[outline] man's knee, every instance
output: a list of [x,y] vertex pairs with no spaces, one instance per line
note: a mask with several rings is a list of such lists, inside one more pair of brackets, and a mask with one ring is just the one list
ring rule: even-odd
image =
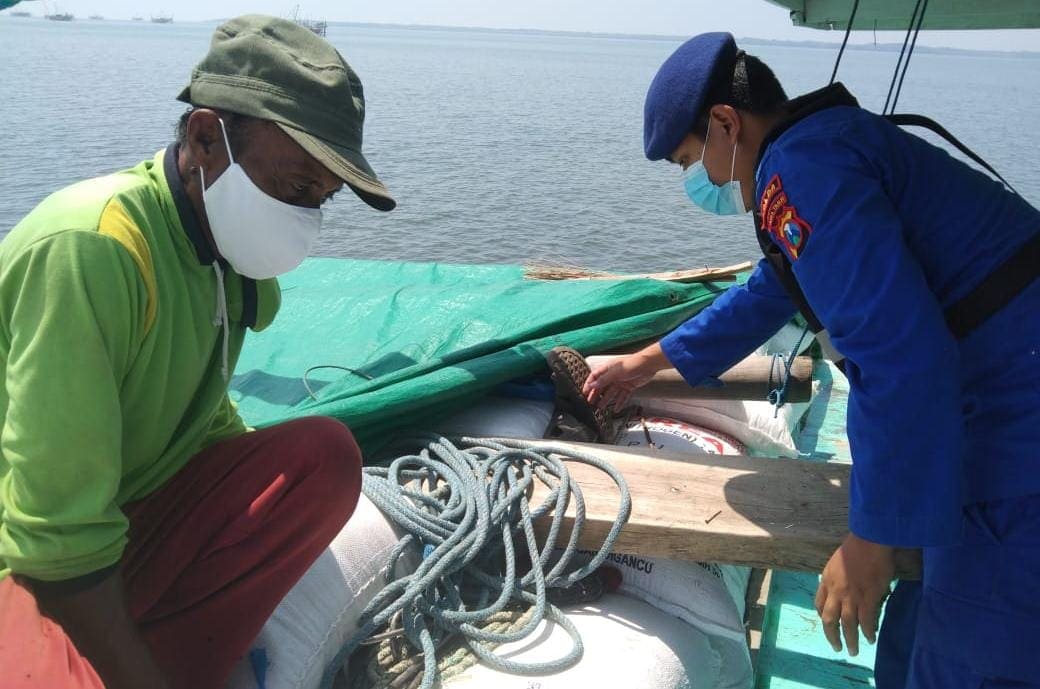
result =
[[308,467],[306,482],[317,512],[330,521],[331,525],[338,531],[354,511],[361,489],[361,452],[349,428],[337,420],[327,417],[309,417],[292,423],[300,441],[297,445],[306,456]]

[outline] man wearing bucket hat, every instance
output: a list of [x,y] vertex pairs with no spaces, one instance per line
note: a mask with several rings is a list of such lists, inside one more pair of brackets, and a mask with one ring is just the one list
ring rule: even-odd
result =
[[889,601],[878,648],[875,677],[878,688],[1040,687],[1035,658],[1040,642],[1040,474],[1040,279],[1040,212],[1007,187],[866,109],[839,83],[789,101],[772,71],[761,61],[740,51],[728,33],[709,33],[689,39],[662,65],[647,94],[644,123],[645,154],[652,160],[666,159],[682,167],[684,188],[692,203],[714,214],[754,213],[757,236],[765,256],[746,283],[732,289],[652,347],[591,372],[584,390],[592,402],[617,405],[658,370],[675,366],[692,386],[720,373],[758,347],[799,310],[850,381],[847,428],[853,460],[847,537],[823,571],[815,602],[828,640],[839,651],[842,637],[855,655],[861,628],[873,642],[881,604],[894,577],[893,547],[923,548],[923,584],[900,583]]
[[272,321],[280,301],[276,277],[301,263],[319,230],[322,204],[345,183],[370,206],[389,211],[395,203],[361,152],[364,97],[358,76],[330,44],[291,21],[248,15],[222,24],[179,99],[190,103],[174,144],[134,168],[52,193],[0,243],[0,356],[6,383],[0,390],[3,425],[0,437],[0,683],[5,689],[87,687],[221,687],[279,601],[350,518],[360,494],[360,452],[348,428],[334,420],[315,416],[248,433],[228,396],[228,382],[248,327],[259,331]]

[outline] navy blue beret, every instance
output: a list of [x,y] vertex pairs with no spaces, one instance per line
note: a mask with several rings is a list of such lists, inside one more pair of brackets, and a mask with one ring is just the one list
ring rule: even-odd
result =
[[686,41],[662,64],[648,90],[644,108],[644,148],[647,159],[660,160],[668,157],[688,134],[705,104],[706,99],[723,74],[731,77],[737,54],[737,47],[732,34],[724,32],[703,33]]

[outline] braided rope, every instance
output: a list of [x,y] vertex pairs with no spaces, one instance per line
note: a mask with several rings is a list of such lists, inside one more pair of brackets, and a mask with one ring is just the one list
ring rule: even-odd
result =
[[[560,446],[510,439],[458,438],[454,442],[440,435],[424,434],[391,445],[390,452],[408,448],[411,452],[364,469],[362,491],[405,534],[391,555],[388,571],[392,573],[398,557],[415,544],[423,546],[423,560],[415,573],[389,582],[362,612],[360,628],[345,643],[324,674],[322,689],[331,689],[336,672],[359,645],[398,616],[407,642],[423,656],[422,689],[432,689],[438,677],[438,650],[449,639],[460,635],[475,656],[492,669],[522,675],[555,673],[575,665],[584,653],[579,633],[567,617],[546,599],[547,588],[568,586],[588,576],[604,562],[631,512],[631,499],[624,477],[610,464],[591,454]],[[570,479],[567,461],[589,464],[607,473],[621,492],[618,514],[596,555],[582,567],[569,569],[585,520],[585,504],[580,487]],[[572,649],[560,659],[536,663],[522,663],[496,655],[492,647],[529,637],[544,618],[556,623],[572,638]],[[511,604],[530,605],[530,615],[518,627],[504,630],[483,625]],[[574,502],[573,528],[558,560],[556,554],[565,511]],[[553,517],[543,544],[536,543],[533,522],[551,512]],[[549,489],[541,503],[533,508],[528,499],[537,479]],[[523,546],[533,567],[524,575],[517,572],[517,548]]]
[[[423,657],[408,648],[395,649],[395,639],[384,639],[371,655],[363,674],[359,672],[353,673],[358,678],[363,677],[363,682],[353,685],[358,686],[364,685],[368,689],[418,689],[423,678]],[[438,675],[441,682],[460,675],[477,663],[477,657],[469,650],[465,640],[457,636],[438,649]],[[506,610],[491,616],[480,626],[498,631],[509,631],[525,624],[531,612],[530,607],[526,612],[518,610]]]

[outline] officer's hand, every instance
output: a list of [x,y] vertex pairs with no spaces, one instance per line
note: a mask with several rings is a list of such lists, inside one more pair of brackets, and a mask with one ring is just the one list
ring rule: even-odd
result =
[[894,548],[866,541],[850,533],[832,556],[823,571],[815,600],[815,607],[822,621],[826,637],[836,652],[842,650],[839,622],[850,656],[858,655],[858,630],[860,626],[871,645],[875,642],[881,606],[890,589],[890,585],[894,575]]
[[583,393],[591,404],[604,408],[612,406],[616,409],[623,407],[635,390],[644,385],[653,377],[657,369],[654,363],[640,352],[611,360],[592,369],[583,387]]

